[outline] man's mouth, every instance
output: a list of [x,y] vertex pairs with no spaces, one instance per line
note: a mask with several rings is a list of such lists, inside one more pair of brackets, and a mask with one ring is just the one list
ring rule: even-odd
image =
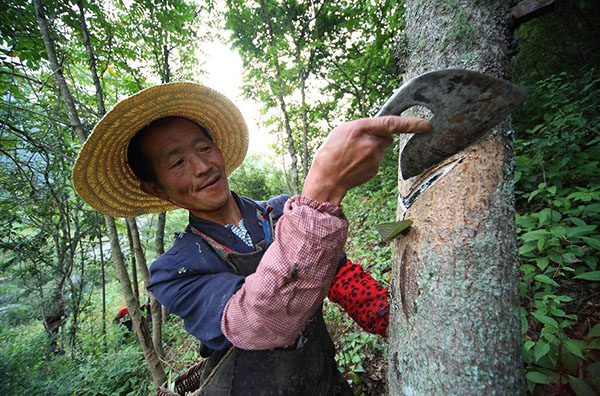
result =
[[217,183],[218,183],[221,178],[222,177],[218,174],[216,174],[211,176],[210,176],[205,184],[203,184],[200,188],[196,189],[199,191],[210,187]]

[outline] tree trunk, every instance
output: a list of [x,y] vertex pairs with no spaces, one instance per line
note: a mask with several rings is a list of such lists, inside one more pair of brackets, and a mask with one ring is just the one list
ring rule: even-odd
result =
[[131,230],[129,223],[129,219],[127,219],[127,234],[129,243],[131,259],[131,274],[133,290],[134,295],[140,306],[141,302],[139,292],[139,283],[137,275],[136,260],[137,252],[135,251],[133,238]]
[[[164,237],[166,221],[166,212],[161,212],[158,216],[158,220],[155,237],[155,247],[158,258],[161,255],[165,252],[164,241]],[[165,306],[161,306],[161,322],[163,326],[166,322],[169,314]]]
[[77,135],[82,143],[87,137],[87,132],[83,126],[77,113],[73,98],[70,92],[62,71],[62,66],[58,64],[54,43],[52,40],[47,22],[40,0],[33,0],[35,13],[48,57],[54,75],[58,82],[59,88],[67,106],[70,121]]
[[166,212],[159,213],[155,237],[155,248],[157,255],[157,257],[161,255],[165,252],[164,243],[164,237],[166,221]]
[[[429,174],[443,165],[460,159],[450,171],[413,203],[406,213],[399,204],[398,216],[413,219],[414,224],[407,236],[397,241],[395,245],[392,292],[393,298],[389,334],[389,387],[391,395],[524,395],[523,367],[521,349],[518,289],[518,259],[514,220],[513,173],[514,164],[513,139],[510,123],[506,121],[476,143],[422,175],[399,182],[399,202]],[[501,0],[478,1],[474,0],[428,1],[406,0],[406,12],[408,48],[403,50],[410,54],[405,80],[427,71],[449,67],[473,69],[505,79],[510,79],[508,44],[510,36],[508,25],[510,14],[509,4]]]
[[[138,227],[134,218],[127,218],[126,221],[132,237],[133,244],[133,248],[144,283],[146,287],[150,280],[150,276],[145,257],[141,244]],[[162,346],[162,317],[161,306],[150,291],[148,291],[150,299],[150,306],[153,326],[152,337],[155,350],[159,357],[164,357],[164,352]]]
[[[115,223],[112,217],[105,215],[104,217],[111,245],[111,251],[114,264],[119,277],[130,315],[132,317],[133,327],[141,346],[155,385],[162,385],[166,380],[166,376],[159,360],[153,348],[147,325],[135,300],[121,250]],[[70,118],[77,135],[82,142],[87,138],[88,133],[81,123],[70,91],[57,60],[54,43],[40,0],[33,0],[36,16],[47,54],[62,95],[68,108]]]
[[79,16],[84,44],[88,55],[89,65],[96,92],[96,97],[100,118],[105,114],[105,106],[102,89],[99,77],[97,72],[96,61],[87,28],[83,4],[82,0],[78,0],[77,4],[79,11]]
[[95,217],[96,221],[96,225],[98,229],[98,236],[100,259],[101,268],[102,298],[102,335],[104,351],[106,352],[108,349],[106,338],[106,282],[105,265],[103,249],[103,245],[102,236],[98,213],[96,211]]
[[134,296],[131,284],[120,247],[118,237],[116,226],[113,218],[105,214],[104,217],[111,245],[111,251],[112,257],[121,285],[121,289],[125,298],[129,313],[131,317],[134,331],[139,341],[146,360],[153,378],[154,385],[161,386],[166,380],[166,376],[158,356],[154,348],[152,339],[145,319],[142,314],[137,301]]

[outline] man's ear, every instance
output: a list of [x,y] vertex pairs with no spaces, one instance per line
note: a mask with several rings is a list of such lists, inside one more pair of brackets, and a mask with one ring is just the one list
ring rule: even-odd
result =
[[165,191],[158,185],[156,183],[145,181],[141,181],[140,186],[143,191],[148,194],[167,201],[169,200],[169,198]]

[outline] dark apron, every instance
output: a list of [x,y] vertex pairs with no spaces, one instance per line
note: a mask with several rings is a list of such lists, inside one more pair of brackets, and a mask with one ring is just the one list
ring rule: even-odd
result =
[[[205,364],[200,383],[205,383],[200,395],[209,396],[229,396],[256,395],[273,396],[277,395],[288,396],[350,396],[354,395],[346,380],[338,370],[334,359],[335,351],[334,346],[325,324],[320,307],[312,318],[295,344],[290,347],[256,351],[244,350],[234,347],[224,351],[213,351]],[[239,275],[246,276],[254,273],[266,249],[266,241],[261,241],[254,252],[246,253],[229,252],[224,255],[222,248],[219,255],[222,261],[229,266]],[[197,233],[216,251],[220,249],[212,239],[201,233]]]

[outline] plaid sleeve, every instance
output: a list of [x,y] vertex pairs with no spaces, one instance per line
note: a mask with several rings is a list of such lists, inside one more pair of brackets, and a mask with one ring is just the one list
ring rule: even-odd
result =
[[237,347],[249,350],[261,350],[290,345],[298,338],[306,324],[323,301],[331,285],[347,235],[348,224],[341,207],[319,202],[303,196],[294,196],[286,202],[283,215],[277,223],[274,241],[265,253],[255,273],[246,277],[244,284],[229,300],[225,308],[221,323],[222,330],[228,340]]
[[332,301],[340,304],[345,311],[366,331],[372,333],[387,336],[387,331],[389,323],[389,314],[390,298],[388,290],[383,288],[370,274],[364,271],[361,265],[347,260],[339,269],[335,277],[331,288],[328,294],[328,298]]

